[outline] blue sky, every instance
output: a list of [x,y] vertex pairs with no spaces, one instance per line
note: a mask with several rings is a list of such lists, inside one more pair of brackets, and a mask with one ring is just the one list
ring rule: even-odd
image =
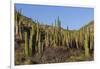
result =
[[55,6],[41,5],[37,5],[23,4],[15,4],[15,6],[17,10],[21,9],[22,10],[22,14],[25,16],[32,18],[33,20],[37,20],[42,23],[44,24],[51,25],[53,22],[54,24],[55,19],[57,19],[58,15],[61,21],[61,27],[66,29],[68,25],[69,29],[73,30],[74,29],[78,29],[88,23],[92,20],[94,20],[94,9],[92,8],[73,7],[63,6]]

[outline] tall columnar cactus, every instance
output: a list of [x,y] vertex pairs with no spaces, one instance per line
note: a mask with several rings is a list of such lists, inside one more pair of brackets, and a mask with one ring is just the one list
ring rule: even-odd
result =
[[45,34],[45,46],[48,47],[48,33],[46,29]]
[[94,33],[91,33],[90,37],[91,35],[90,40],[90,49],[91,51],[94,47]]
[[25,56],[28,56],[29,54],[28,43],[28,35],[26,31],[25,32]]
[[83,36],[83,31],[79,31],[79,40],[78,38],[79,42],[79,44],[81,47],[84,43]]
[[86,32],[85,37],[84,43],[85,55],[87,57],[89,57],[89,51],[88,40],[88,36]]
[[66,34],[63,30],[63,45],[61,46],[65,46],[66,42]]
[[69,33],[69,40],[70,46],[69,44],[70,47],[69,48],[73,47],[72,46],[72,35],[70,31]]
[[[75,31],[77,33],[74,34],[76,46],[76,48],[79,48],[78,41],[78,33],[79,32]],[[76,37],[76,35],[77,35],[77,36]]]
[[69,48],[69,31],[67,29],[67,35],[65,36],[67,36],[66,40],[67,44],[67,48]]
[[69,48],[68,39],[69,41],[68,35],[68,31],[66,31],[66,41],[65,39],[66,43],[66,47]]
[[59,15],[58,17],[55,21],[55,26],[60,29],[61,27],[61,22],[59,18]]
[[54,35],[54,31],[55,30],[51,29],[51,42],[50,40],[51,44],[52,47],[54,43],[53,42],[54,38],[53,40]]
[[39,24],[37,22],[37,30],[36,41],[37,51],[39,55],[41,51],[40,49],[42,48],[40,48],[41,46],[41,34],[40,36],[41,32],[40,34]]
[[42,55],[41,54],[41,35],[39,34],[38,46],[38,54]]
[[57,33],[55,28],[54,33],[54,47],[58,46],[57,45]]
[[34,38],[33,37],[35,34],[35,30],[33,25],[32,28],[30,31],[30,35],[29,46],[29,51],[31,57],[32,55],[32,50],[33,40]]
[[23,21],[22,16],[20,16],[19,27],[19,36],[22,41],[22,36],[21,25],[22,27],[21,22]]
[[19,38],[22,39],[21,28],[21,23],[23,19],[23,16],[22,18],[21,13],[22,15],[21,10],[19,10],[16,15],[16,20],[17,18],[16,23],[16,34],[19,35]]
[[18,17],[18,13],[16,13],[15,18],[15,34],[18,35],[18,23],[17,25],[18,20],[17,22]]
[[38,53],[38,47],[39,35],[39,24],[37,22],[36,29],[36,43],[35,47],[36,45],[35,49]]
[[58,41],[58,46],[62,46],[60,45],[61,37],[61,31],[59,29],[58,33],[58,37],[57,35]]

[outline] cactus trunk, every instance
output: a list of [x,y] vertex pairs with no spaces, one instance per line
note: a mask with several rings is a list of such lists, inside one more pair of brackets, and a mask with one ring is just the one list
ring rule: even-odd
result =
[[88,36],[89,35],[85,34],[84,46],[85,52],[85,56],[88,57],[89,57],[89,52],[88,41]]
[[28,35],[26,31],[25,34],[25,56],[28,56],[29,55],[28,50]]

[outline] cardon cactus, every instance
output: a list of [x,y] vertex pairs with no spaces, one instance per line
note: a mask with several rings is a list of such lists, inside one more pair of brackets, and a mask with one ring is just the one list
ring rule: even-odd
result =
[[84,44],[85,54],[86,57],[89,57],[89,51],[88,40],[88,36],[89,35],[85,34]]
[[29,55],[28,48],[28,35],[26,31],[25,34],[25,56],[28,56]]
[[35,34],[35,29],[33,25],[32,28],[30,31],[30,35],[29,46],[29,51],[31,57],[32,55],[32,50],[33,40],[34,38],[33,37]]

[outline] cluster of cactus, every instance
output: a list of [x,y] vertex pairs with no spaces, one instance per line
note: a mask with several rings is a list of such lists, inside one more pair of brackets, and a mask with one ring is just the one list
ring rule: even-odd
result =
[[85,54],[87,57],[89,54],[89,50],[93,48],[94,38],[94,34],[87,31],[83,29],[84,30],[69,30],[67,25],[67,29],[65,29],[61,28],[61,22],[59,18],[59,16],[55,21],[55,22],[53,26],[43,25],[42,25],[37,21],[32,22],[31,20],[26,19],[18,12],[17,14],[16,12],[15,19],[15,34],[18,35],[19,35],[20,39],[20,40],[24,40],[25,48],[24,47],[25,55],[27,56],[31,56],[35,53],[42,54],[46,46],[47,47],[54,47],[63,46],[67,48],[84,48]]

